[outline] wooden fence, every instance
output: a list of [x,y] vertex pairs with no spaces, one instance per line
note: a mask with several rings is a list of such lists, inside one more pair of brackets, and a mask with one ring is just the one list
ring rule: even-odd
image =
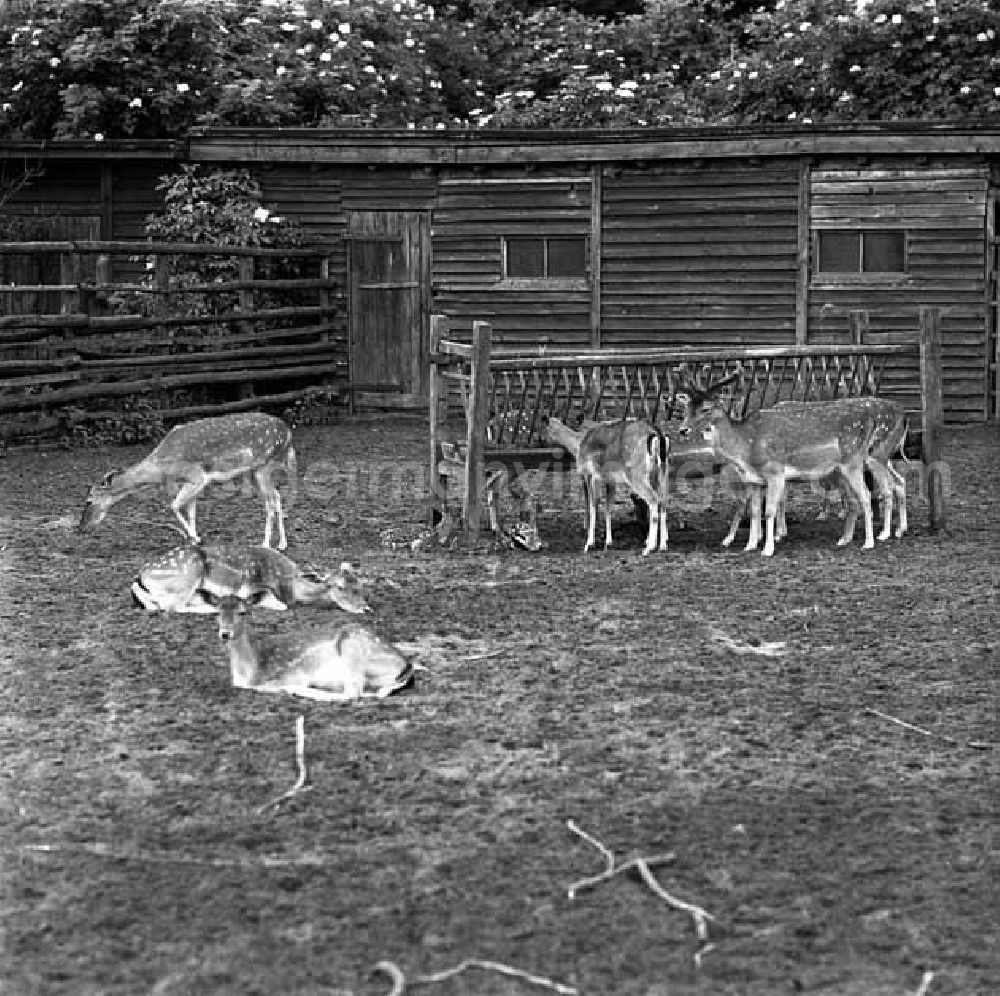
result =
[[[327,247],[272,248],[175,243],[79,241],[0,243],[0,327],[0,419],[4,436],[42,435],[57,422],[52,410],[73,406],[75,417],[85,420],[109,414],[92,410],[95,404],[135,396],[151,397],[163,421],[177,421],[210,413],[287,406],[318,386],[334,401],[345,403],[349,392],[344,295],[332,279]],[[15,281],[18,261],[30,261],[20,272],[40,272],[37,260],[58,261],[59,282],[35,284]],[[192,279],[193,268],[176,265],[192,258],[212,279]],[[140,279],[113,281],[114,272],[140,273]],[[281,276],[288,269],[308,270],[309,276]],[[32,419],[18,424],[18,414],[30,413]]]
[[[768,347],[719,349],[603,350],[582,353],[492,350],[492,329],[487,322],[474,322],[469,343],[450,338],[446,318],[432,317],[430,394],[431,480],[437,506],[447,504],[448,481],[461,482],[463,523],[468,537],[478,535],[486,474],[506,473],[511,480],[531,470],[562,472],[574,469],[566,454],[543,439],[544,416],[555,415],[573,427],[588,419],[635,417],[668,427],[673,411],[673,397],[681,369],[703,371],[712,381],[737,368],[743,371],[743,389],[732,397],[731,413],[740,417],[783,400],[821,400],[875,394],[896,399],[910,412],[911,433],[918,438],[925,465],[932,529],[945,525],[941,447],[943,416],[940,371],[940,314],[937,308],[924,308],[911,343],[877,345]],[[670,460],[698,461],[700,455],[696,448],[673,447]],[[464,422],[457,435],[448,425],[448,414],[456,400]],[[864,315],[854,315],[851,324],[863,329]]]

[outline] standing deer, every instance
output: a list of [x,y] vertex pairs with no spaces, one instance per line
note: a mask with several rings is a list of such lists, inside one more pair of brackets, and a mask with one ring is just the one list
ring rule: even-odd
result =
[[[733,375],[702,391],[689,382],[679,389],[674,398],[683,408],[682,436],[700,430],[718,460],[732,464],[755,500],[755,512],[759,508],[760,488],[766,488],[766,537],[762,555],[773,556],[776,530],[788,480],[820,480],[836,473],[849,490],[853,505],[838,545],[847,545],[853,537],[858,508],[863,512],[865,528],[864,549],[874,548],[874,540],[870,494],[864,480],[864,469],[871,454],[878,424],[871,407],[854,407],[832,402],[805,403],[762,410],[741,421],[732,418],[718,395],[734,379]],[[760,522],[757,513],[751,518],[751,534],[747,549],[756,549],[760,539]]]
[[383,698],[413,682],[414,670],[423,668],[410,662],[391,644],[377,636],[371,629],[358,623],[336,623],[297,633],[282,641],[265,642],[253,629],[250,612],[251,601],[228,595],[219,602],[219,638],[227,646],[233,686],[268,693],[286,693],[325,702],[345,701],[366,697]]
[[584,553],[593,548],[596,542],[596,521],[600,492],[605,490],[605,549],[612,546],[611,511],[616,485],[622,484],[648,505],[649,525],[643,556],[655,550],[665,551],[668,545],[667,506],[669,487],[669,439],[658,429],[641,420],[617,420],[588,427],[579,434],[565,426],[559,419],[549,418],[546,424],[547,437],[575,456],[577,468],[583,479],[588,518],[587,536]]
[[196,543],[200,541],[196,527],[196,501],[209,485],[236,480],[250,480],[267,507],[263,546],[270,547],[273,528],[277,530],[279,550],[287,546],[281,497],[272,479],[275,469],[282,468],[294,493],[296,478],[296,460],[289,427],[280,418],[260,413],[247,413],[203,419],[174,427],[148,456],[124,470],[109,473],[89,491],[78,528],[83,532],[103,521],[112,506],[132,494],[148,488],[180,486],[171,506],[186,536]]

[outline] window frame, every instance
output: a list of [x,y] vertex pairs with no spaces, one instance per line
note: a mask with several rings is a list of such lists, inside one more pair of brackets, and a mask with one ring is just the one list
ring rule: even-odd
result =
[[[811,286],[855,284],[901,285],[912,283],[914,279],[910,273],[910,230],[899,225],[860,225],[856,226],[833,226],[812,228],[812,253]],[[857,236],[860,265],[863,269],[846,271],[820,270],[820,242],[824,233],[852,234]],[[902,238],[903,270],[864,270],[864,237],[869,234],[899,234]]]
[[[555,233],[534,234],[508,233],[500,236],[500,264],[501,274],[497,286],[503,289],[584,290],[588,289],[590,281],[590,240],[588,235]],[[553,277],[546,275],[529,277],[509,277],[508,246],[510,240],[525,239],[540,239],[543,245],[543,268],[547,274],[549,267],[550,242],[554,240],[579,240],[583,247],[584,271],[580,276],[565,276]]]

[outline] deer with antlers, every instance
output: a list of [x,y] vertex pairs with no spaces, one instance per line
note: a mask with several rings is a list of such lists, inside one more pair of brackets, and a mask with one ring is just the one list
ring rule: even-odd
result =
[[[763,555],[773,556],[776,536],[776,525],[788,480],[821,480],[835,474],[847,488],[853,505],[838,545],[851,543],[858,510],[863,514],[865,531],[864,549],[875,547],[870,496],[863,474],[872,454],[878,425],[873,406],[831,402],[797,403],[762,410],[742,420],[732,418],[720,397],[725,388],[741,375],[737,372],[702,390],[688,380],[674,395],[684,412],[681,435],[700,431],[718,461],[731,464],[747,487],[766,490],[766,534]],[[756,549],[760,539],[760,522],[755,515],[751,522],[751,535],[747,549]],[[871,460],[876,475],[882,475],[882,466]],[[858,399],[873,402],[879,399]]]
[[[884,542],[892,533],[892,515],[894,503],[898,513],[897,539],[907,531],[906,480],[893,466],[893,457],[906,459],[903,450],[908,430],[908,422],[904,412],[894,402],[873,396],[856,396],[822,401],[783,401],[764,411],[771,413],[765,420],[792,419],[825,414],[833,419],[872,420],[874,430],[867,452],[864,456],[863,467],[876,487],[883,506],[883,525],[877,539]],[[704,417],[719,400],[719,395],[727,386],[741,378],[740,370],[706,388],[701,378],[693,377],[684,369],[675,399],[684,413],[683,434],[697,418],[699,410]],[[760,514],[764,488],[741,475],[747,492],[745,503],[752,527],[747,549],[755,549],[760,537]],[[851,541],[858,513],[862,512],[848,486],[849,509],[840,543],[844,545]],[[724,547],[732,544],[744,513],[744,503],[740,502],[734,514],[730,529],[723,541]],[[809,478],[822,481],[825,495],[840,483],[838,470],[824,476],[810,473]],[[785,504],[783,496],[776,511],[775,538],[779,539],[787,533],[785,522]]]
[[278,549],[285,549],[287,545],[281,497],[273,481],[274,470],[282,469],[294,491],[296,474],[296,459],[289,427],[279,418],[261,413],[248,413],[201,419],[174,427],[148,456],[124,470],[111,472],[89,490],[79,525],[80,531],[86,531],[104,520],[112,506],[130,495],[154,487],[179,487],[171,505],[185,535],[194,542],[200,542],[196,526],[196,501],[210,485],[239,480],[249,481],[265,502],[266,518],[263,546],[270,546],[273,532],[277,531]]

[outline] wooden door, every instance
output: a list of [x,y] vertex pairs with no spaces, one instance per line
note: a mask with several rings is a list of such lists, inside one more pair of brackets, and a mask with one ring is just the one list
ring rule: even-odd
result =
[[350,277],[350,372],[355,407],[413,408],[425,404],[427,395],[430,300],[430,233],[429,214],[423,211],[353,211],[349,217]]

